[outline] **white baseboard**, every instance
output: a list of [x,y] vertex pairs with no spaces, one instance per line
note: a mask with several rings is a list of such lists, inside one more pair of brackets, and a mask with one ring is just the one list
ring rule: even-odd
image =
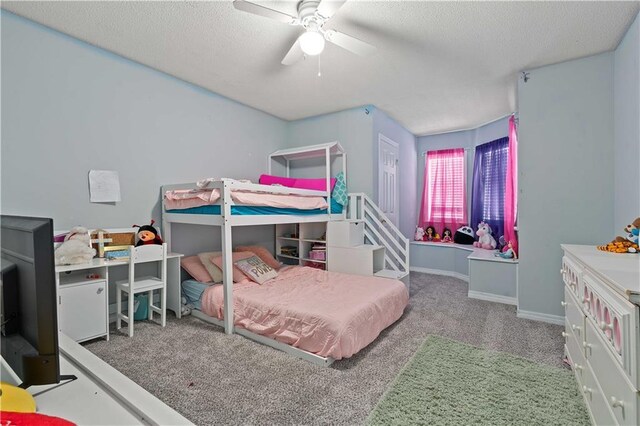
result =
[[530,311],[526,311],[519,309],[517,311],[517,317],[527,319],[555,324],[560,325],[565,325],[565,317],[563,316],[554,315],[536,312]]
[[507,304],[517,306],[517,298],[492,294],[490,293],[481,292],[469,290],[468,293],[468,297],[471,298],[493,302]]
[[469,276],[465,275],[452,271],[425,268],[421,267],[410,267],[410,271],[430,274],[437,275],[454,277],[469,283]]

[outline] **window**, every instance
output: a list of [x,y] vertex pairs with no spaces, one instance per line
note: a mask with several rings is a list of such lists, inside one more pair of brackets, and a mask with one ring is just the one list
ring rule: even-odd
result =
[[[420,225],[432,225],[437,224],[453,228],[466,223],[465,164],[465,154],[463,148],[427,152],[425,163],[425,175],[420,220]],[[443,231],[437,228],[438,233]]]
[[509,138],[505,137],[476,147],[474,166],[472,201],[471,226],[476,227],[481,220],[487,222],[492,228],[494,237],[498,239],[503,234],[504,226],[504,214],[507,165],[509,157]]

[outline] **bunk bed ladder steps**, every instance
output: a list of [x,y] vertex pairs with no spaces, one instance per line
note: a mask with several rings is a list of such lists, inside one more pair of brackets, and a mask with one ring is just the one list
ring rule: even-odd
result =
[[350,193],[348,206],[345,216],[345,222],[364,222],[361,244],[368,246],[379,246],[384,247],[384,264],[382,268],[374,272],[372,275],[403,280],[409,276],[409,242],[378,206],[365,193]]

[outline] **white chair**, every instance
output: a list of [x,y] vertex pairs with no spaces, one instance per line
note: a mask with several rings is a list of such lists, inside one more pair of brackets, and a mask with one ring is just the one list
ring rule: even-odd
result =
[[[160,245],[145,245],[137,247],[131,246],[129,248],[130,255],[128,280],[122,280],[117,282],[117,305],[116,324],[119,331],[122,327],[122,321],[127,322],[129,338],[133,336],[134,314],[134,298],[135,294],[144,293],[148,293],[148,319],[153,321],[153,313],[155,312],[161,315],[161,326],[165,328],[166,322],[166,287],[167,265],[167,243]],[[135,277],[135,271],[136,265],[151,262],[160,262],[160,268],[159,277],[153,276]],[[122,314],[122,292],[127,293],[128,298],[127,303],[128,306],[127,315]],[[153,296],[154,290],[159,290],[160,294],[160,307],[153,305]]]

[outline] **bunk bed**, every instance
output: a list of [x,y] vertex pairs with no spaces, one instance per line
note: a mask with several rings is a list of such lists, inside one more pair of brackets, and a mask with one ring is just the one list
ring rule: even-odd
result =
[[[324,161],[324,181],[327,185],[321,190],[314,190],[258,184],[230,179],[208,179],[194,183],[162,186],[164,196],[162,221],[165,240],[171,250],[172,232],[171,227],[173,223],[220,226],[221,232],[221,244],[223,281],[215,292],[220,303],[215,307],[212,301],[216,296],[210,298],[210,311],[218,310],[220,315],[206,314],[199,309],[192,310],[192,316],[223,327],[227,334],[235,333],[317,364],[327,366],[334,362],[332,357],[324,356],[293,346],[275,338],[250,331],[251,327],[234,327],[234,293],[232,247],[232,233],[234,227],[242,226],[287,224],[311,222],[325,222],[345,219],[345,212],[336,210],[336,205],[331,202],[331,172],[333,159],[340,166],[346,178],[346,153],[337,141],[323,144],[277,151],[270,155],[268,171],[270,176],[275,166],[285,173],[286,178],[290,177],[292,162],[299,160],[319,159]],[[380,289],[380,300],[391,297],[395,299],[396,311],[386,315],[375,335],[364,343],[364,347],[374,339],[384,329],[400,317],[409,298],[401,291],[406,291],[403,283],[389,296],[388,286],[392,285],[385,281],[376,284]],[[181,194],[186,193],[204,194],[205,206],[178,208],[180,203],[167,203],[168,194]],[[179,315],[181,308],[180,298],[173,294],[168,296],[167,306]],[[370,299],[368,316],[384,311],[383,304]],[[337,328],[354,326],[347,318],[342,324],[334,323]],[[344,280],[343,274],[324,272],[337,280]],[[304,209],[297,208],[296,198],[303,198]],[[283,198],[295,203],[282,206],[279,201]],[[261,205],[260,194],[270,201]],[[252,194],[250,205],[246,203],[246,194]],[[363,313],[354,311],[351,315],[355,317]],[[239,293],[245,289],[236,284]],[[322,317],[321,312],[316,312],[316,318]],[[274,197],[279,199],[275,203],[271,202]],[[313,275],[311,270],[305,275]]]

